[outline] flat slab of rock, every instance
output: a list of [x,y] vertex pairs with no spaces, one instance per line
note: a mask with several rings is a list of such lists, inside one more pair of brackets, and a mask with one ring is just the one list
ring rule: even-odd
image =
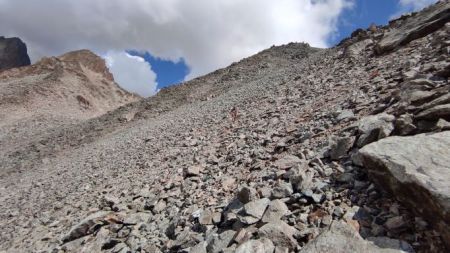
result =
[[450,242],[450,230],[447,229],[450,225],[450,131],[432,134],[424,134],[408,137],[390,137],[368,145],[359,151],[359,156],[364,167],[366,167],[374,180],[386,189],[392,192],[401,202],[410,207],[412,211],[428,220],[435,225],[440,230],[445,241]]
[[367,253],[365,252],[390,253],[414,252],[409,244],[395,240],[399,243],[382,244],[377,245],[373,242],[365,240],[348,224],[341,222],[335,222],[329,226],[331,227],[316,238],[303,247],[300,253],[312,253],[335,252],[340,252]]

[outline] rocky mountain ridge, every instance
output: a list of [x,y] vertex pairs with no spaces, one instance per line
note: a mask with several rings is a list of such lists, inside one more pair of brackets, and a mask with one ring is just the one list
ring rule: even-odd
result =
[[58,57],[44,58],[35,64],[19,68],[14,68],[0,72],[0,126],[2,130],[0,136],[0,144],[4,147],[1,152],[7,152],[18,147],[27,147],[31,139],[47,133],[52,129],[56,129],[64,126],[78,123],[104,114],[125,104],[139,100],[141,98],[124,90],[116,84],[103,59],[88,50],[82,50],[68,53]]
[[0,35],[0,71],[18,67],[27,66],[31,64],[30,59],[27,53],[27,48],[25,44],[18,38],[6,38]]
[[272,48],[211,74],[163,91],[154,97],[129,104],[102,116],[51,131],[30,140],[30,145],[0,154],[0,160],[4,170],[0,176],[1,196],[0,247],[7,252],[37,251],[64,252],[342,252],[445,252],[448,247],[450,179],[449,156],[449,60],[450,48],[449,1],[441,1],[420,12],[399,18],[387,26],[358,31],[335,48],[321,50],[297,43]]

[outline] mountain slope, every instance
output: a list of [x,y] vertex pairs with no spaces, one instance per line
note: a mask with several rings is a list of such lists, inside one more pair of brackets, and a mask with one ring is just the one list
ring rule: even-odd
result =
[[81,50],[63,55],[59,57],[45,58],[33,65],[25,67],[11,69],[0,73],[0,127],[1,131],[0,138],[1,145],[6,147],[3,152],[15,149],[22,146],[27,146],[32,139],[50,132],[55,128],[76,123],[99,116],[128,103],[139,100],[139,96],[126,92],[115,83],[112,75],[106,67],[104,60],[87,50]]
[[[335,48],[319,50],[297,43],[272,48],[205,76],[160,92],[157,96],[129,104],[97,118],[58,128],[30,140],[29,144],[0,154],[2,164],[0,206],[0,247],[8,252],[34,251],[81,252],[275,252],[319,252],[335,251],[347,252],[444,252],[449,238],[445,229],[449,222],[446,202],[450,168],[438,167],[440,179],[426,180],[436,174],[434,164],[444,165],[446,149],[423,148],[422,144],[430,145],[426,135],[442,140],[439,147],[447,147],[449,78],[448,43],[450,28],[447,21],[450,3],[442,1],[424,11],[392,21],[389,26],[361,30]],[[433,162],[425,167],[412,157],[414,148],[403,149],[394,143],[414,143]],[[390,145],[393,159],[383,154],[377,145]],[[429,202],[413,201],[427,195]],[[417,34],[405,42],[404,35]],[[442,190],[432,190],[438,184]],[[401,176],[415,180],[404,181]],[[422,203],[433,203],[430,208]]]

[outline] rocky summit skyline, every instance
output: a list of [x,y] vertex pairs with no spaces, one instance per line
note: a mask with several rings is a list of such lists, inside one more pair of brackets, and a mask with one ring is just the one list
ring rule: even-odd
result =
[[325,48],[294,42],[271,47],[202,76],[162,89],[154,95],[146,98],[123,89],[110,69],[117,58],[104,59],[88,49],[76,49],[58,56],[48,56],[30,65],[25,40],[0,38],[0,67],[0,89],[0,252],[55,252],[155,253],[164,252],[202,253],[267,253],[378,252],[383,253],[446,252],[450,250],[450,121],[450,1],[442,0],[413,13],[393,18],[389,23],[356,30],[332,48]]

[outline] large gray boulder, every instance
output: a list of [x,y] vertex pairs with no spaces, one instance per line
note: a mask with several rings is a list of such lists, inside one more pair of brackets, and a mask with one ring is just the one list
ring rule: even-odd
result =
[[383,38],[375,47],[375,52],[378,54],[382,54],[388,52],[417,39],[424,37],[440,28],[450,21],[450,1],[442,1],[434,5],[419,13],[406,18],[397,29],[393,29],[385,34]]
[[18,38],[10,38],[0,37],[0,71],[17,67],[26,66],[31,64],[30,59],[27,53],[27,48],[25,44]]
[[396,243],[390,242],[389,244],[385,244],[364,240],[354,229],[344,222],[333,222],[329,228],[312,241],[303,247],[300,253],[320,253],[329,252],[344,253],[348,252],[357,253],[365,253],[369,252],[384,253],[414,252],[410,245],[404,242],[396,240],[391,240],[398,242]]
[[402,202],[418,215],[423,217],[436,226],[437,229],[441,231],[444,241],[450,242],[450,231],[448,228],[450,225],[450,131],[431,134],[424,134],[407,137],[390,137],[366,146],[359,151],[359,157],[363,166],[367,168],[370,174],[375,181],[383,187],[392,193]]

